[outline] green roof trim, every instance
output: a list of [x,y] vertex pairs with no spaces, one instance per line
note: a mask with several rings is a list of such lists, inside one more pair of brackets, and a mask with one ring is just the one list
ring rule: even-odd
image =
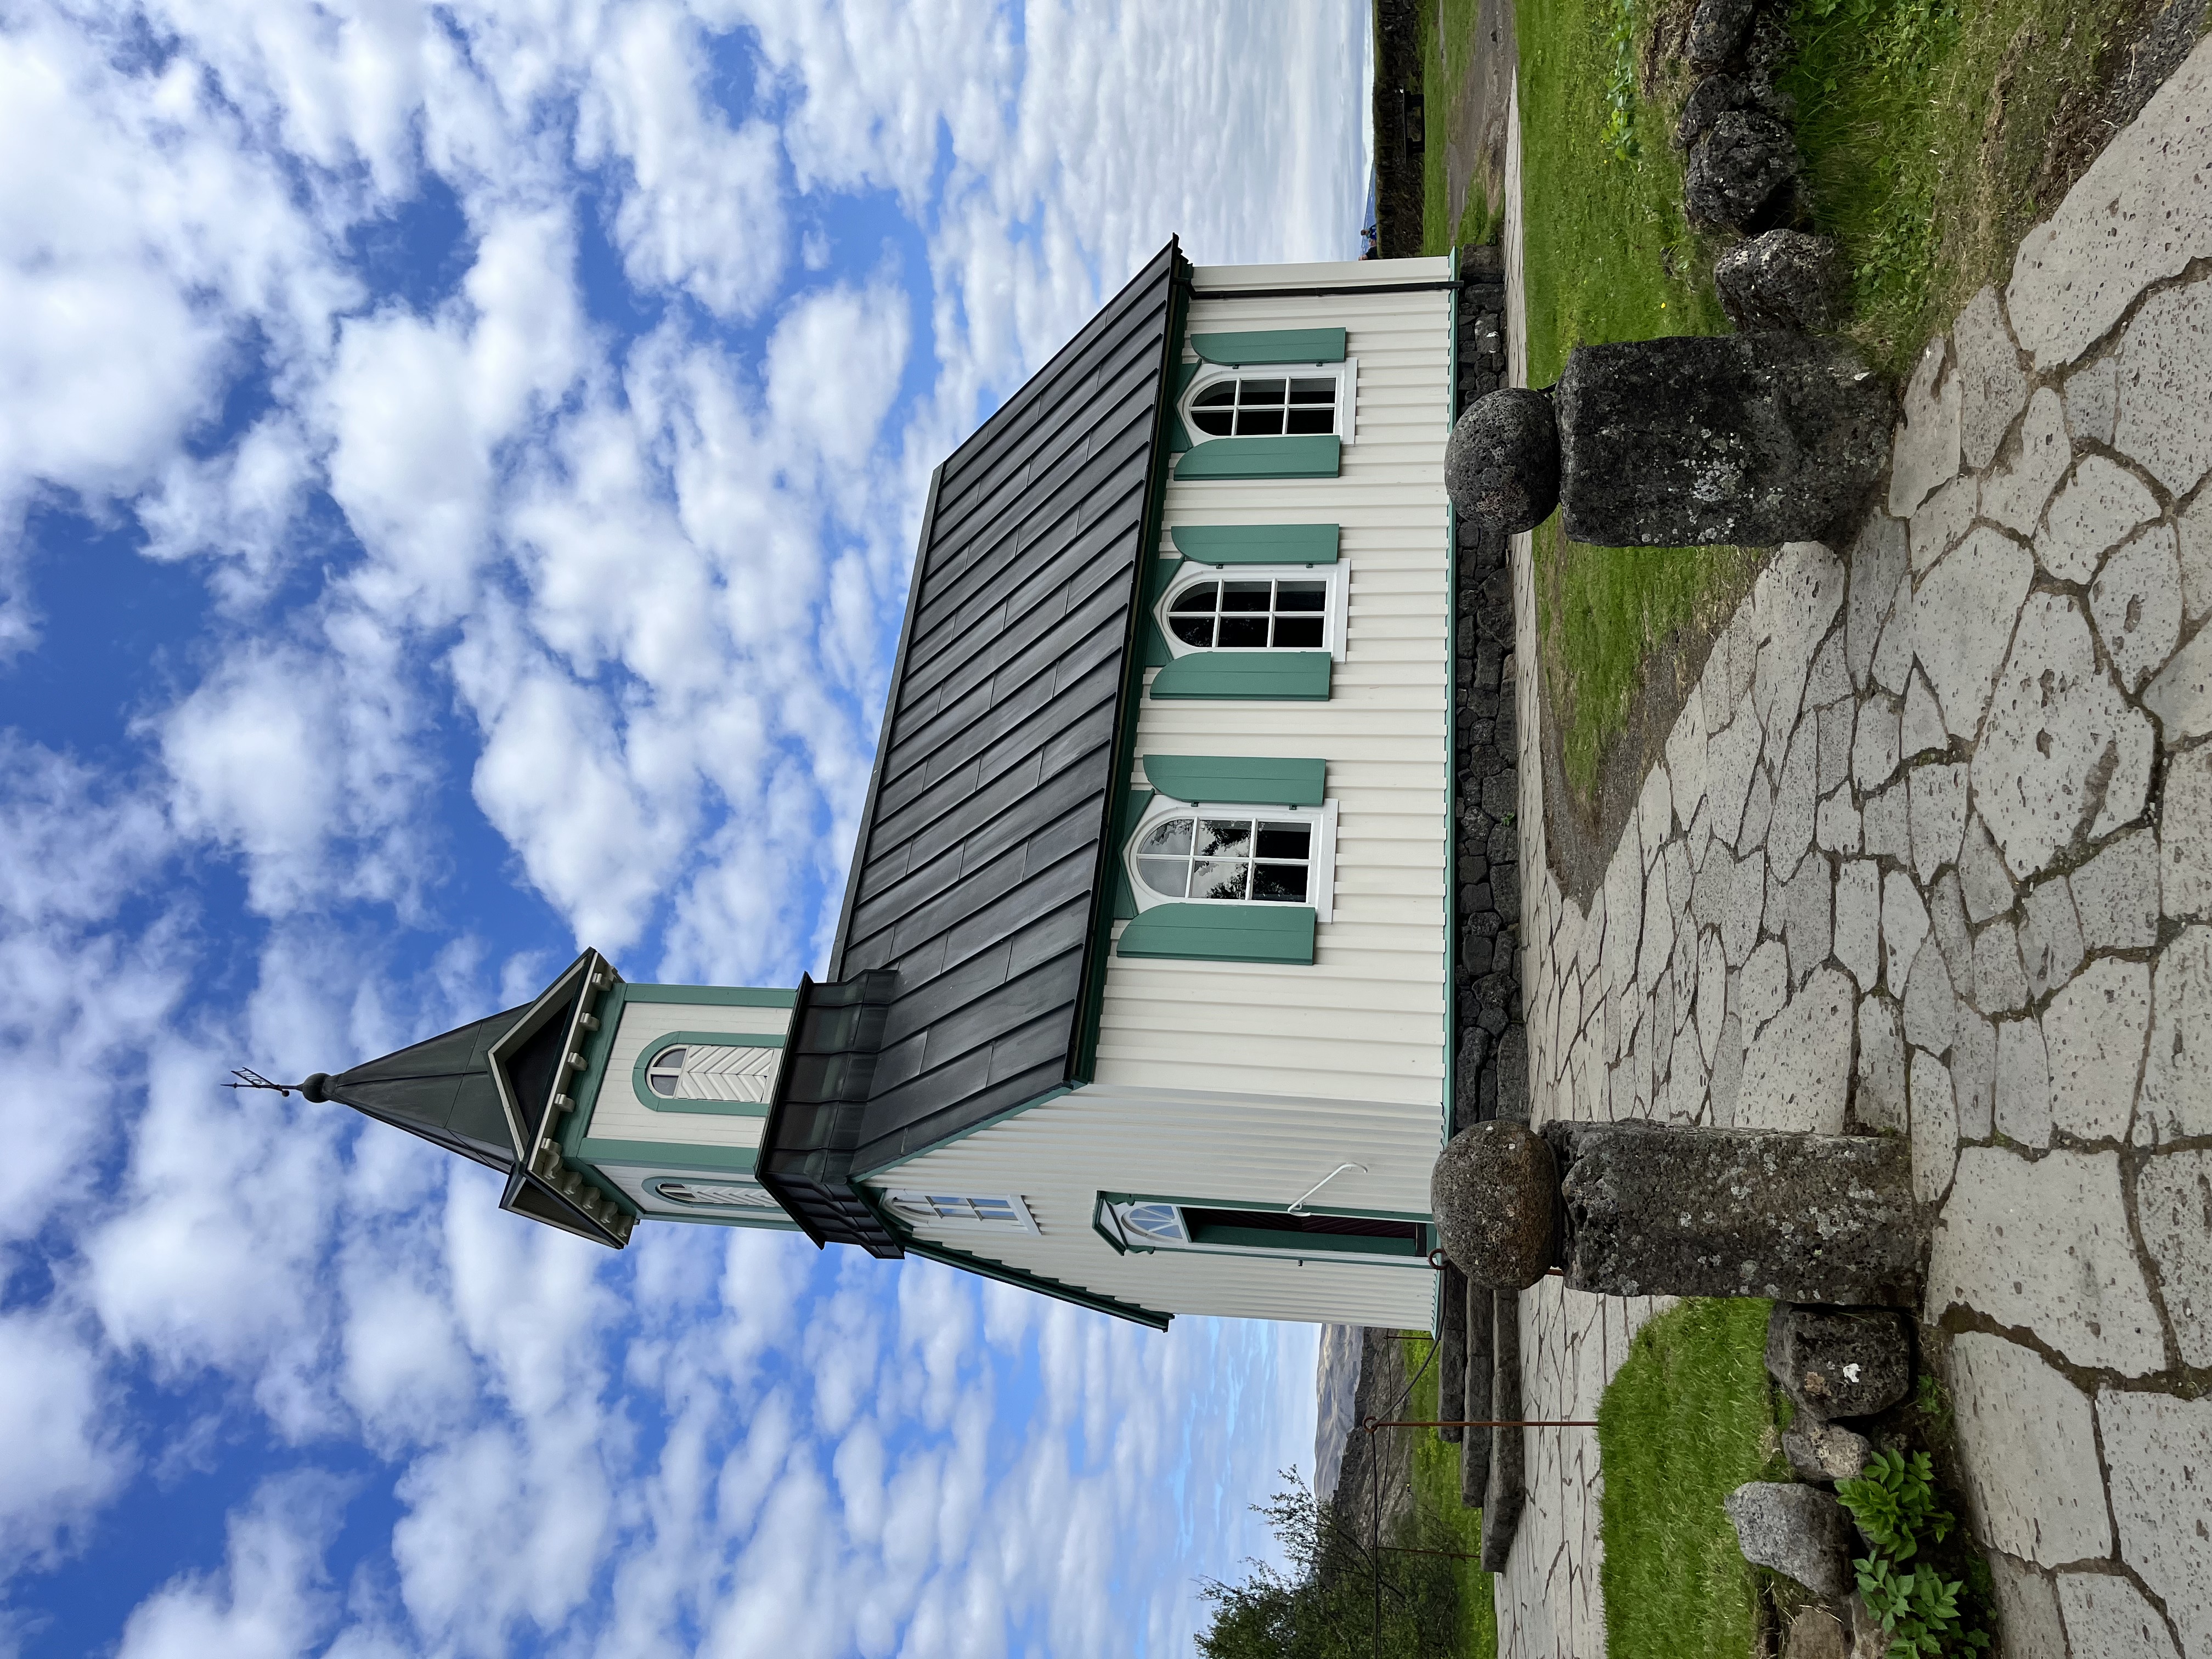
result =
[[1177,480],[1244,480],[1309,477],[1334,478],[1340,473],[1341,440],[1334,434],[1301,434],[1279,436],[1224,437],[1201,441],[1182,454],[1176,463],[1174,475]]
[[1326,762],[1320,759],[1148,755],[1142,761],[1147,778],[1160,793],[1177,801],[1317,808],[1324,800]]
[[1342,327],[1206,333],[1190,335],[1189,344],[1198,356],[1212,364],[1230,366],[1340,362],[1346,357],[1347,333]]
[[1116,945],[1117,954],[1126,957],[1223,961],[1310,965],[1315,958],[1316,912],[1310,906],[1248,902],[1173,902],[1147,908],[1127,925]]
[[1153,700],[1182,699],[1278,701],[1327,701],[1330,696],[1334,659],[1327,651],[1284,651],[1269,649],[1243,651],[1204,650],[1188,652],[1157,672],[1148,692]]
[[1164,1332],[1174,1316],[1121,1300],[912,1236],[902,1231],[901,1243],[910,1253],[944,1265],[965,1269],[995,1281],[1031,1290],[1073,1304]]
[[1341,527],[1335,524],[1298,524],[1176,526],[1170,533],[1174,546],[1187,559],[1208,565],[1255,564],[1316,565],[1338,562]]
[[781,1049],[786,1045],[786,1034],[774,1035],[707,1031],[680,1030],[665,1033],[641,1048],[633,1067],[632,1080],[635,1097],[649,1109],[659,1112],[737,1116],[766,1117],[769,1103],[706,1099],[682,1099],[659,1096],[650,1089],[647,1074],[652,1060],[672,1046]]
[[592,1138],[582,1137],[574,1156],[575,1161],[605,1165],[665,1169],[672,1174],[686,1169],[701,1173],[753,1173],[757,1161],[757,1148],[705,1146],[684,1143]]
[[794,988],[739,988],[629,983],[625,986],[627,1000],[637,1002],[692,1004],[697,1006],[773,1007],[789,1009],[794,1006],[797,994]]

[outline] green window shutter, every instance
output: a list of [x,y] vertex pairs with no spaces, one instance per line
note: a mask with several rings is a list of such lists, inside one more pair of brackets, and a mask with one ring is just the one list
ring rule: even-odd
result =
[[1152,799],[1152,791],[1133,788],[1129,791],[1120,816],[1115,846],[1112,895],[1109,915],[1112,920],[1127,920],[1138,915],[1139,908],[1125,860],[1121,855]]
[[1319,806],[1323,803],[1326,765],[1323,760],[1149,755],[1143,760],[1146,776],[1158,791],[1177,801],[1286,806]]
[[1316,914],[1311,907],[1255,903],[1184,903],[1155,905],[1128,922],[1117,945],[1117,954],[1129,957],[1249,962],[1310,965],[1314,959]]
[[1208,362],[1218,365],[1341,362],[1346,356],[1346,331],[1340,328],[1196,334],[1189,337],[1189,346]]
[[1340,527],[1334,524],[1298,524],[1290,525],[1178,526],[1170,532],[1175,547],[1187,559],[1212,566],[1249,563],[1311,565],[1335,563],[1339,558]]
[[1182,455],[1176,465],[1176,479],[1226,480],[1338,477],[1340,465],[1340,439],[1333,434],[1224,438],[1202,441]]
[[1159,671],[1152,682],[1151,695],[1155,699],[1270,700],[1326,701],[1329,697],[1333,659],[1328,652],[1252,651],[1246,652],[1198,651],[1182,655]]

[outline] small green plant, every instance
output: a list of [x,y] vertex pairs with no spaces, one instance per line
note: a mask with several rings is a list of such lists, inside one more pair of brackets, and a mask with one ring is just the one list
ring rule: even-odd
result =
[[1839,1483],[1836,1492],[1874,1548],[1871,1554],[1853,1563],[1860,1595],[1890,1638],[1887,1659],[1917,1659],[1949,1651],[1982,1652],[1990,1639],[1983,1631],[1966,1629],[1958,1603],[1965,1582],[1946,1578],[1932,1567],[1899,1571],[1917,1554],[1923,1541],[1936,1545],[1947,1540],[1956,1521],[1949,1512],[1937,1507],[1931,1460],[1925,1452],[1905,1453],[1891,1448],[1874,1454],[1862,1479]]

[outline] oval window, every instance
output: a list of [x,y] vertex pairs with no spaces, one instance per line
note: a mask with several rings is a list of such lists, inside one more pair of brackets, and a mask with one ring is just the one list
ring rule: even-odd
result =
[[680,1045],[663,1050],[653,1057],[647,1070],[647,1085],[657,1094],[664,1097],[673,1097],[677,1095],[683,1072],[687,1049]]

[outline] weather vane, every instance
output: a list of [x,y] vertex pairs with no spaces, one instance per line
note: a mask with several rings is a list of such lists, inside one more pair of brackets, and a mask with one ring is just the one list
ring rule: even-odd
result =
[[271,1081],[251,1068],[234,1068],[230,1074],[239,1080],[222,1085],[232,1089],[272,1090],[287,1098],[300,1085],[286,1085]]

